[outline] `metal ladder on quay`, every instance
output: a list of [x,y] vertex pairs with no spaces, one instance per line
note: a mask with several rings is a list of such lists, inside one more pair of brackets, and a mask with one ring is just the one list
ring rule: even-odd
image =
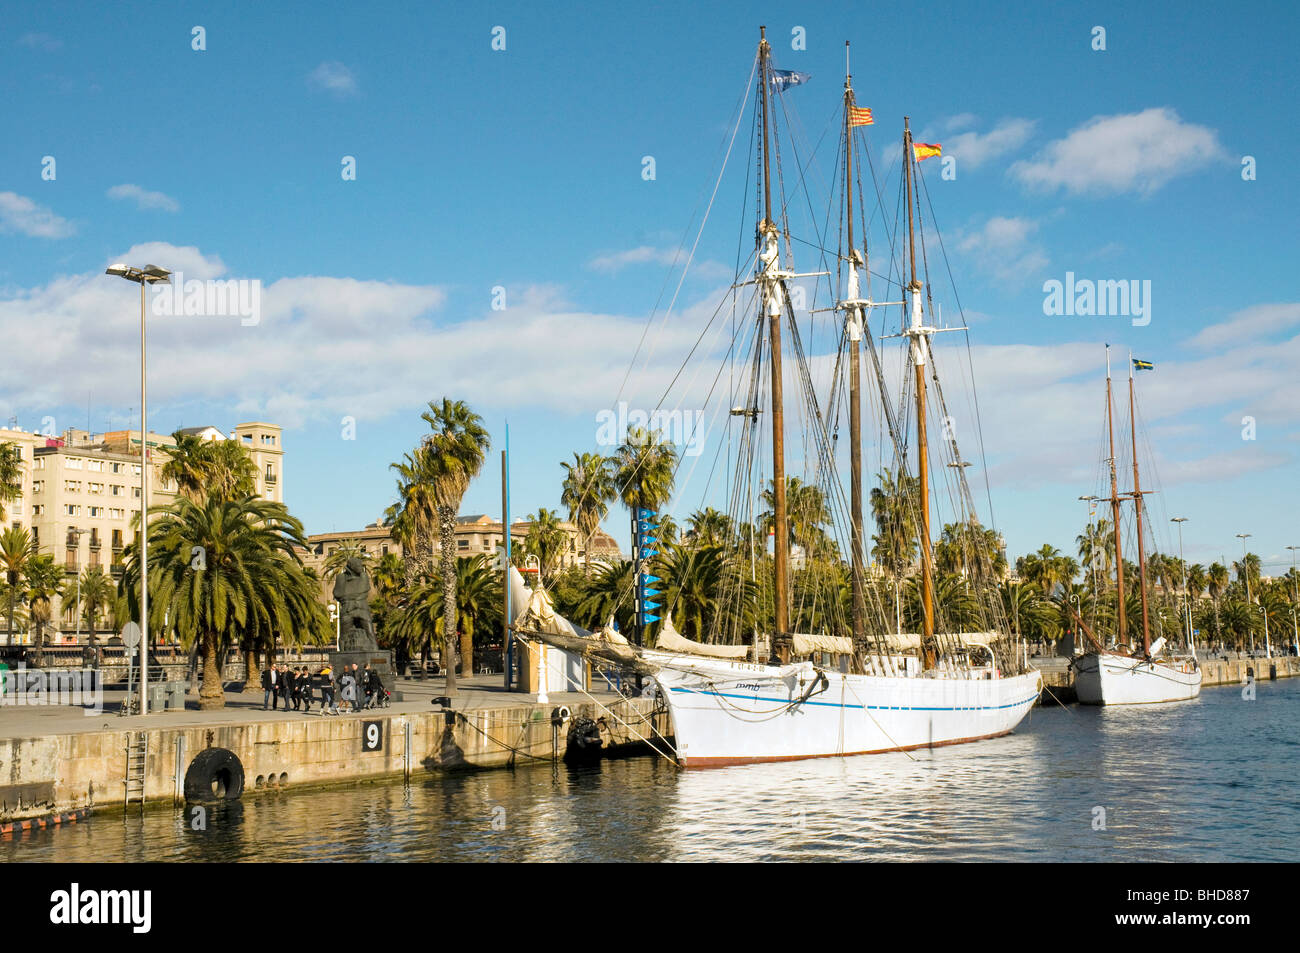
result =
[[128,733],[125,751],[126,755],[125,774],[123,782],[125,790],[124,807],[129,807],[134,800],[138,800],[141,812],[144,808],[146,771],[148,756],[148,734],[145,730]]

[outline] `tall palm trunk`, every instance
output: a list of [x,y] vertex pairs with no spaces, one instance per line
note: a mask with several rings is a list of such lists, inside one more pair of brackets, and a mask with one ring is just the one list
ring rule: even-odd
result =
[[251,641],[243,646],[245,666],[244,693],[254,694],[260,690],[260,680],[258,676],[261,668],[257,665],[258,655],[255,643]]
[[16,582],[13,577],[16,575],[11,573],[9,584],[10,588],[9,595],[7,634],[6,646],[12,646],[14,603],[15,598]]
[[205,710],[219,709],[224,707],[224,693],[218,659],[218,649],[216,633],[210,631],[204,635],[203,655],[204,657],[203,666],[202,685],[199,693],[200,709]]
[[456,612],[456,579],[455,562],[456,558],[454,533],[456,514],[456,508],[439,506],[441,553],[440,563],[443,588],[443,665],[446,675],[446,690],[449,696],[456,692],[457,639]]

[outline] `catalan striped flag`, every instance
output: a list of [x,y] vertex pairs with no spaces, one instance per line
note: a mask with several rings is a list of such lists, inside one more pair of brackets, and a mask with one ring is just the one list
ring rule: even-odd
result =
[[915,157],[918,162],[933,156],[941,156],[941,144],[930,144],[914,142],[914,151]]
[[849,106],[849,123],[850,127],[875,124],[872,114],[872,110],[867,107]]
[[1134,370],[1150,370],[1154,369],[1154,365],[1152,362],[1136,359],[1131,359]]

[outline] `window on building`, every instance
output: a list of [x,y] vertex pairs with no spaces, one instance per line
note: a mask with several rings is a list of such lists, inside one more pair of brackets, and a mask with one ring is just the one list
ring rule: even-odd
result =
[[465,539],[460,539],[457,541],[458,549],[469,549],[469,541]]
[[122,496],[124,492],[124,485],[111,485],[111,495],[116,496]]
[[81,509],[80,505],[70,504],[65,504],[65,514],[71,516],[81,516]]
[[44,457],[39,457],[34,460],[33,465],[33,469],[42,470],[45,468],[45,461]]
[[44,481],[42,480],[33,480],[33,493],[39,493],[43,491]]
[[44,504],[35,504],[32,508],[32,516],[39,516],[44,514]]
[[87,462],[87,470],[93,472],[102,472],[102,461],[91,460]]
[[121,473],[123,469],[123,464],[119,462],[113,462],[111,465],[111,473]]
[[113,549],[121,549],[123,546],[123,531],[120,529],[113,529],[111,539]]
[[74,470],[79,470],[83,469],[83,460],[80,458],[67,458],[66,463],[67,469]]
[[140,487],[136,486],[132,486],[132,496],[136,499],[140,499],[141,494]]

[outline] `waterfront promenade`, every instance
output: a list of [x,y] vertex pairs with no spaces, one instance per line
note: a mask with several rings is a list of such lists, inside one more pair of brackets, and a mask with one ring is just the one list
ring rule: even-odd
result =
[[[530,761],[549,762],[565,757],[568,726],[579,716],[597,720],[605,747],[614,751],[646,749],[656,736],[671,734],[669,718],[648,699],[624,699],[613,693],[552,692],[544,705],[529,695],[504,691],[500,675],[461,678],[459,691],[446,710],[434,701],[444,693],[444,679],[398,679],[397,688],[404,698],[390,707],[340,715],[262,710],[262,693],[228,692],[225,710],[201,711],[192,697],[185,709],[122,717],[117,714],[124,692],[106,691],[103,711],[89,714],[73,706],[7,705],[0,707],[0,763],[7,767],[0,781],[0,826],[24,819],[185,800],[198,779],[203,789],[231,796],[239,775],[244,792],[406,777],[452,769],[502,767]],[[201,765],[213,757],[212,748],[225,759],[222,777],[205,777]],[[571,720],[554,723],[566,707]]]

